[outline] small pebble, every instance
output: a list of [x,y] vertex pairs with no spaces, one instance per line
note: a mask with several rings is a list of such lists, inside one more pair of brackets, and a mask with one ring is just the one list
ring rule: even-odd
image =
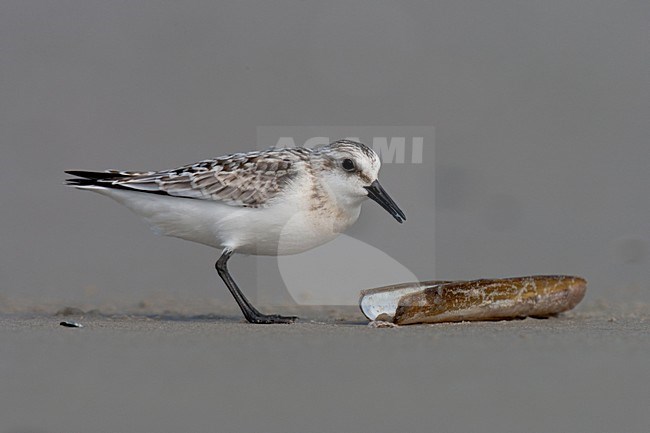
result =
[[60,326],[75,328],[81,328],[84,326],[81,324],[76,322],[66,321],[62,321],[61,323],[60,321]]

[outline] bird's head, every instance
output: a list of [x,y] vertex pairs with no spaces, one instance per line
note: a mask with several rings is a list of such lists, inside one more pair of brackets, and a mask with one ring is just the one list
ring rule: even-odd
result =
[[375,201],[393,216],[401,224],[407,217],[382,187],[378,180],[378,174],[382,163],[375,151],[362,143],[349,140],[340,140],[314,150],[322,159],[323,176],[328,186],[337,198],[352,203],[359,203],[366,198],[370,198]]

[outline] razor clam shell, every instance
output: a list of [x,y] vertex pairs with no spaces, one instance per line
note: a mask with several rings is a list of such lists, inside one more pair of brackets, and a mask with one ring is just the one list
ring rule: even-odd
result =
[[498,279],[485,279],[470,281],[455,281],[449,282],[433,281],[418,283],[408,283],[362,291],[360,305],[363,313],[371,320],[387,320],[400,325],[420,323],[430,323],[487,320],[499,320],[520,318],[529,316],[540,317],[548,317],[574,308],[583,298],[586,291],[586,280],[572,276],[529,276],[525,277]]
[[392,321],[400,299],[404,296],[424,290],[441,284],[450,283],[450,281],[427,281],[421,282],[404,283],[376,288],[362,290],[359,302],[360,307],[364,315],[370,320],[377,320]]

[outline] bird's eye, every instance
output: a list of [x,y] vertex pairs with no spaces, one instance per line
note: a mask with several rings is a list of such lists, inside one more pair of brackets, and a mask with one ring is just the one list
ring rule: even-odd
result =
[[347,158],[343,160],[342,165],[343,169],[347,171],[351,171],[355,170],[355,165],[353,161],[351,159]]

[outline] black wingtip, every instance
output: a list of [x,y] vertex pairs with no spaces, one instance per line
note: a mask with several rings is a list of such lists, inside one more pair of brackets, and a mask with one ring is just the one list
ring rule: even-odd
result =
[[121,172],[108,170],[99,172],[97,171],[71,170],[66,170],[63,172],[78,177],[66,179],[64,184],[65,186],[80,187],[88,187],[93,186],[108,189],[121,189],[149,194],[170,195],[166,192],[161,190],[153,191],[146,191],[134,189],[120,183],[119,181],[129,177],[131,175],[127,172]]
[[85,179],[102,180],[117,179],[125,177],[125,175],[114,171],[97,171],[75,170],[64,170],[65,173]]
[[90,179],[76,178],[72,178],[68,179],[65,179],[65,181],[64,185],[69,186],[85,186],[98,185],[97,180]]
[[78,177],[76,178],[65,179],[65,185],[70,186],[91,186],[95,185],[110,186],[105,182],[108,181],[117,180],[125,177],[125,175],[115,171],[97,171],[75,170],[65,170],[64,173]]

